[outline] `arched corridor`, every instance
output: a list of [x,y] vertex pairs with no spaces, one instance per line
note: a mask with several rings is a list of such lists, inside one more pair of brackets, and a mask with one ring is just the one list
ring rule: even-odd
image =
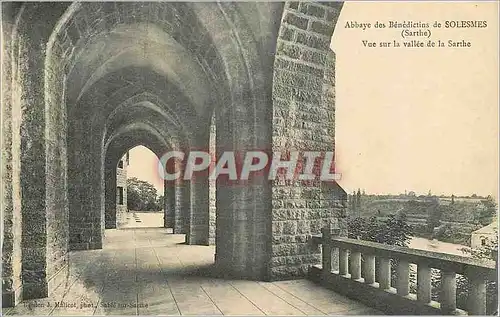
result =
[[[284,152],[294,149],[298,151],[334,151],[334,72],[335,54],[328,48],[342,2],[295,3],[262,2],[182,3],[178,2],[58,3],[10,3],[2,2],[2,75],[3,161],[3,305],[14,306],[21,301],[56,296],[70,287],[72,278],[84,283],[105,283],[85,289],[95,289],[102,301],[106,301],[106,280],[132,279],[139,295],[142,280],[147,281],[151,274],[170,274],[172,261],[187,261],[183,256],[199,248],[215,250],[214,271],[237,280],[270,281],[305,277],[310,266],[320,262],[319,248],[310,241],[327,224],[345,231],[346,193],[334,182],[315,182],[305,186],[268,179],[267,175],[256,174],[248,183],[209,181],[208,173],[197,173],[187,181],[165,182],[165,225],[174,231],[162,241],[163,229],[125,231],[104,229],[116,228],[121,212],[117,203],[117,166],[126,152],[137,145],[147,146],[158,158],[168,151],[192,152],[206,150],[219,159],[228,150],[240,155],[249,151]],[[181,253],[164,259],[155,250],[155,244]],[[96,276],[92,277],[86,262],[88,258],[94,258]],[[130,251],[113,251],[113,245]],[[176,168],[186,171],[185,161]],[[110,261],[119,252],[120,261]],[[166,288],[162,282],[154,287]],[[136,248],[146,242],[147,248]],[[123,265],[112,271],[113,265]]]
[[377,311],[306,280],[300,280],[269,282],[223,279],[213,265],[214,247],[185,245],[183,235],[168,234],[161,228],[112,230],[105,237],[103,250],[71,251],[69,276],[65,287],[57,289],[49,298],[24,301],[12,309],[5,310],[6,315],[196,315],[204,316],[219,315],[310,315],[351,314],[366,315],[381,314]]

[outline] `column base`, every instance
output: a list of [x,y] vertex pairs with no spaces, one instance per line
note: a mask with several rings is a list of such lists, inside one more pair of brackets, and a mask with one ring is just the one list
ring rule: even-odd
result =
[[70,265],[66,264],[57,272],[53,274],[51,278],[47,280],[47,279],[40,280],[38,283],[23,283],[22,299],[25,300],[46,298],[50,296],[54,291],[60,287],[66,287],[69,277],[69,266]]
[[188,235],[187,233],[185,236],[185,244],[190,245],[197,245],[208,246],[210,245],[208,239],[208,238],[201,237],[203,238],[190,237],[189,233]]
[[230,261],[223,260],[215,254],[215,259],[214,270],[218,277],[226,279],[246,280],[261,281],[269,281],[268,273],[264,273],[260,275],[256,275],[251,272],[243,267],[234,267],[234,264]]
[[93,243],[73,243],[69,245],[69,250],[72,251],[78,251],[89,250],[102,249],[102,243],[98,243],[97,242]]
[[2,308],[6,308],[15,307],[22,299],[23,288],[22,286],[15,290],[11,291],[2,293]]

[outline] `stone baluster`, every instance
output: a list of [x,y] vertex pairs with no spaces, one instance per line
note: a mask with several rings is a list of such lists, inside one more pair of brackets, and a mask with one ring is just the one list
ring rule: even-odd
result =
[[428,265],[424,264],[418,264],[417,269],[417,299],[424,303],[429,303],[431,300],[431,269]]
[[363,255],[364,263],[363,267],[364,269],[363,276],[366,284],[373,284],[375,281],[375,256],[370,254],[365,254]]
[[400,260],[398,264],[397,271],[397,280],[396,282],[397,294],[401,296],[405,296],[409,294],[409,262],[404,260]]
[[339,248],[339,274],[344,276],[348,274],[348,251],[347,249]]
[[332,252],[331,237],[332,237],[330,228],[326,227],[321,230],[322,232],[322,271],[323,275],[327,276],[331,273],[332,267]]
[[483,275],[478,272],[472,272],[472,274],[468,274],[469,284],[467,309],[469,315],[486,315],[486,281]]
[[380,258],[379,262],[378,273],[379,285],[380,289],[384,289],[382,290],[389,289],[391,286],[391,267],[390,263],[391,263],[389,258]]
[[351,279],[352,279],[356,280],[361,278],[361,253],[359,252],[351,252],[349,262],[349,270],[351,275]]
[[456,273],[451,271],[441,270],[441,293],[440,298],[441,310],[443,314],[453,314],[456,309]]

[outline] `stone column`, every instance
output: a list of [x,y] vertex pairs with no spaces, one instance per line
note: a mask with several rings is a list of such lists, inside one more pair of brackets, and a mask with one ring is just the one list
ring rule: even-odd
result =
[[[209,180],[209,245],[215,245],[216,225],[216,180]],[[209,146],[209,152],[212,160],[211,167],[211,172],[216,163],[216,134],[215,113],[211,119],[210,131]]]
[[191,183],[190,189],[191,197],[190,202],[189,225],[186,237],[186,244],[205,245],[209,245],[209,196],[208,179],[206,175],[199,177],[194,177]]
[[105,229],[112,229],[117,227],[117,221],[116,198],[116,171],[111,165],[107,165],[105,173],[105,199],[106,203],[105,216]]
[[2,297],[2,307],[13,307],[22,299],[21,265],[21,239],[22,235],[21,218],[20,159],[20,107],[13,114],[12,101],[13,92],[12,81],[12,54],[13,45],[11,36],[16,12],[9,3],[2,3],[2,13],[1,22],[3,31],[1,45],[2,65],[1,82],[2,96],[1,105],[3,130],[2,135],[2,158],[1,162],[2,176],[2,208],[3,223],[2,268],[3,272]]
[[186,210],[189,210],[189,207],[186,201],[187,197],[188,190],[189,190],[187,182],[182,181],[175,184],[175,204],[174,227],[174,234],[186,234],[186,225],[185,221],[186,217]]
[[164,181],[164,228],[174,228],[175,224],[175,185],[171,182]]
[[24,3],[21,9],[14,40],[16,56],[13,63],[16,74],[12,81],[13,88],[16,92],[12,99],[12,107],[20,116],[20,131],[13,131],[13,135],[20,136],[20,157],[14,159],[20,161],[21,212],[22,216],[22,265],[23,299],[41,298],[47,296],[68,277],[68,252],[67,181],[66,120],[64,106],[64,76],[64,66],[56,52],[48,56],[47,44],[57,21],[67,8],[68,4],[56,4],[50,7],[39,3]]
[[[290,149],[301,151],[333,152],[335,148],[334,118],[335,112],[334,72],[335,56],[330,47],[331,38],[342,4],[341,2],[286,2],[279,32],[274,67],[273,94],[273,133],[272,138],[273,152],[282,153]],[[272,249],[270,275],[275,279],[305,276],[310,265],[320,263],[319,251],[308,244],[307,237],[312,234],[319,234],[322,227],[329,223],[334,223],[338,229],[343,226],[341,218],[345,213],[345,193],[334,181],[326,186],[319,180],[305,184],[299,181],[273,183],[272,220]]]

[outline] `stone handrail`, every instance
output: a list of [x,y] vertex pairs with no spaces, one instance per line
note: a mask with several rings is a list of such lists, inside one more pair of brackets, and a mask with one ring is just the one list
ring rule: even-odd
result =
[[[339,237],[337,231],[324,228],[321,236],[313,236],[313,242],[322,245],[322,265],[321,274],[325,280],[332,274],[377,288],[388,292],[394,285],[396,295],[407,298],[411,297],[409,291],[409,282],[410,264],[415,264],[417,268],[417,288],[416,301],[425,305],[431,305],[431,268],[441,270],[441,282],[442,290],[439,296],[439,303],[438,307],[443,314],[456,314],[456,274],[462,274],[468,278],[470,287],[468,291],[468,306],[467,310],[470,315],[484,315],[486,311],[486,282],[497,279],[496,263],[492,261],[481,261],[467,257],[407,248],[354,239]],[[397,260],[397,281],[391,281],[391,259]],[[332,273],[332,254],[335,254],[337,267]],[[374,263],[376,258],[378,259],[377,268]],[[375,269],[377,269],[377,277],[376,281]]]

